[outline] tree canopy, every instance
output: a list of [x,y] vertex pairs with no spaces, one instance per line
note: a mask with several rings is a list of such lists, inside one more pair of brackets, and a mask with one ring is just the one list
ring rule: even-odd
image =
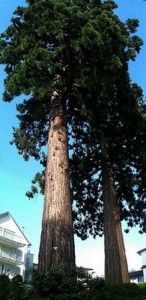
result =
[[[146,232],[145,215],[146,205],[145,201],[146,193],[146,159],[145,136],[146,129],[145,108],[142,91],[138,85],[131,82],[128,67],[129,60],[134,60],[143,43],[141,39],[135,34],[139,23],[137,19],[129,19],[125,22],[121,21],[115,13],[117,5],[111,0],[104,1],[96,0],[87,1],[77,0],[65,0],[61,2],[57,0],[27,0],[27,7],[18,7],[14,13],[11,24],[1,36],[0,45],[0,62],[5,65],[6,74],[4,100],[9,102],[19,95],[23,96],[23,101],[17,105],[19,124],[18,128],[14,128],[13,139],[12,143],[15,143],[19,153],[27,160],[31,156],[40,161],[44,168],[46,164],[46,154],[45,150],[48,140],[48,131],[49,125],[55,118],[52,113],[55,109],[52,99],[54,91],[60,95],[61,114],[65,112],[69,137],[70,169],[74,224],[74,231],[84,239],[90,234],[94,236],[103,234],[103,175],[104,161],[101,141],[104,137],[108,159],[106,163],[106,168],[111,174],[118,204],[120,208],[120,214],[121,220],[126,219],[128,227],[139,224],[141,232]],[[38,190],[36,186],[38,182],[42,192],[44,191],[44,170],[41,174],[37,173],[33,181],[32,190],[26,194],[31,198]],[[63,116],[61,124],[65,124]]]
[[[139,176],[144,174],[144,169],[140,170],[140,164],[144,164],[144,153],[139,157],[138,151],[143,151],[144,145],[144,119],[140,121],[140,115],[143,110],[142,97],[142,91],[137,85],[130,82],[128,70],[128,63],[129,59],[135,60],[136,54],[140,49],[143,41],[135,35],[139,20],[128,19],[125,23],[121,22],[114,12],[116,5],[113,1],[62,1],[28,1],[28,7],[18,7],[12,19],[11,24],[1,36],[1,63],[6,64],[5,70],[7,74],[5,85],[4,100],[9,101],[22,94],[24,98],[23,102],[17,105],[19,123],[19,127],[14,129],[14,137],[13,141],[16,145],[20,154],[27,160],[31,155],[45,166],[46,160],[45,150],[49,123],[50,100],[55,74],[61,74],[62,78],[61,84],[67,95],[68,99],[67,105],[68,125],[70,136],[71,169],[76,178],[71,181],[74,189],[73,197],[79,204],[80,212],[89,204],[88,209],[92,211],[95,203],[97,217],[95,224],[99,220],[99,228],[101,228],[101,220],[97,212],[101,210],[102,197],[100,182],[100,148],[99,143],[101,129],[110,140],[110,152],[114,149],[113,164],[116,170],[117,189],[122,200],[129,201],[129,217],[127,214],[128,206],[121,205],[123,212],[123,218],[127,218],[130,226],[132,219],[132,210],[137,224],[141,217],[137,219],[135,212],[142,207],[139,201],[135,201],[135,194],[144,203],[143,181]],[[39,182],[43,187],[43,178],[38,173],[32,183]],[[125,160],[125,153],[130,161],[131,154],[131,162],[121,165]],[[38,190],[33,185],[32,192],[27,194],[31,196]],[[129,127],[133,134],[129,140]],[[143,133],[137,129],[140,123]],[[76,167],[80,160],[80,170]],[[138,186],[135,177],[139,177],[138,182]],[[117,165],[120,157],[121,164]],[[77,193],[75,192],[78,181]],[[129,144],[133,138],[133,144]],[[86,182],[90,183],[87,188]]]

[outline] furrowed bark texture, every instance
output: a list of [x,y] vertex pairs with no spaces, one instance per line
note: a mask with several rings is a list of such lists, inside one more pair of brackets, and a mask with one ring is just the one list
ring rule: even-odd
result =
[[41,236],[39,256],[39,271],[46,271],[50,267],[57,267],[63,264],[68,266],[75,264],[74,244],[73,229],[72,214],[70,196],[69,168],[68,153],[68,145],[67,126],[65,116],[65,111],[62,102],[62,95],[54,91],[51,101],[52,106],[51,110],[50,125],[48,141],[48,153],[46,171],[45,194]]
[[106,139],[103,135],[102,137],[101,145],[102,153],[102,170],[103,192],[104,214],[104,236],[105,258],[105,280],[109,282],[119,283],[122,282],[129,282],[129,278],[127,262],[123,237],[120,218],[120,212],[114,181],[114,175],[110,164],[110,160],[108,154],[108,147]]

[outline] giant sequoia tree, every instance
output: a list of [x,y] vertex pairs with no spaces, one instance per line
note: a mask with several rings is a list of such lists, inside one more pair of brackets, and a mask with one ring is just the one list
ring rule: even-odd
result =
[[[31,155],[45,164],[45,160],[41,148],[48,143],[48,150],[45,177],[45,185],[44,192],[45,196],[39,257],[39,270],[45,270],[50,266],[57,266],[62,263],[67,264],[74,264],[74,249],[69,179],[68,152],[67,122],[66,115],[69,116],[71,113],[70,103],[72,87],[78,75],[82,58],[80,45],[84,44],[90,11],[88,13],[88,3],[64,1],[51,1],[47,0],[43,1],[27,0],[28,6],[24,8],[18,7],[16,11],[11,25],[1,37],[1,62],[6,64],[6,69],[7,77],[5,81],[4,101],[10,101],[17,96],[26,94],[27,98],[22,103],[17,106],[19,113],[20,127],[14,130],[14,138],[20,154],[21,153],[27,160]],[[101,43],[97,33],[96,43]],[[73,109],[77,106],[73,103]],[[99,0],[96,4],[100,4]]]
[[[135,84],[131,83],[128,72],[128,62],[129,58],[134,59],[137,51],[139,52],[140,40],[134,37],[135,49],[131,54],[126,51],[125,47],[120,49],[122,54],[120,57],[122,67],[113,70],[107,74],[103,74],[102,80],[103,88],[92,86],[92,90],[88,93],[88,88],[85,95],[89,95],[89,99],[85,103],[85,118],[89,120],[88,125],[80,137],[80,142],[76,137],[77,133],[80,128],[79,124],[76,125],[76,133],[74,137],[76,144],[72,158],[72,167],[75,163],[79,168],[72,168],[72,176],[74,192],[74,196],[77,200],[76,205],[76,221],[74,226],[76,231],[82,236],[86,237],[88,232],[94,235],[101,234],[104,229],[105,247],[105,276],[107,280],[117,282],[124,281],[128,281],[128,270],[127,268],[120,220],[125,219],[129,227],[136,225],[140,225],[142,231],[146,231],[145,222],[145,210],[146,206],[145,199],[146,194],[145,183],[145,139],[146,131],[145,108],[141,89]],[[131,23],[131,29],[134,33],[137,24],[137,20],[130,21]],[[81,221],[84,225],[79,231],[79,224]],[[92,101],[92,107],[88,104]],[[80,178],[79,183],[77,178]]]
[[[75,219],[74,228],[77,234],[85,239],[91,233],[93,236],[100,235],[104,232],[105,246],[105,275],[107,280],[117,282],[124,281],[128,281],[128,273],[125,254],[122,234],[120,220],[126,220],[128,228],[139,224],[141,233],[146,231],[145,221],[146,211],[146,190],[145,186],[146,174],[145,154],[146,152],[145,142],[146,132],[145,105],[142,99],[142,91],[138,86],[129,84],[127,86],[125,81],[124,89],[114,94],[112,98],[112,102],[115,96],[118,102],[118,105],[115,111],[116,99],[112,106],[109,102],[110,110],[107,101],[104,109],[103,102],[106,98],[102,98],[101,105],[96,111],[96,102],[91,113],[90,125],[86,126],[86,130],[80,135],[80,141],[74,136],[76,143],[72,157],[71,168],[72,174],[73,198],[76,199]],[[76,135],[80,128],[78,124],[76,127]],[[90,114],[88,108],[88,119]],[[98,132],[96,128],[101,128]],[[122,112],[120,107],[122,103]],[[120,75],[120,79],[122,79],[121,73]],[[119,91],[120,86],[117,85]],[[82,227],[79,226],[82,222]],[[124,83],[124,77],[122,83]]]
[[[110,169],[108,160],[108,167],[102,169],[107,170],[102,175],[103,181],[101,186],[100,177],[101,166],[105,166],[106,158],[100,158],[102,136],[102,152],[107,159],[112,149],[120,152],[126,146],[119,147],[116,142],[119,137],[118,130],[125,127],[126,114],[124,109],[127,104],[130,111],[130,96],[126,101],[126,105],[121,104],[124,97],[118,103],[119,95],[122,90],[120,83],[120,74],[130,58],[134,58],[141,45],[141,41],[133,34],[137,24],[137,20],[129,21],[123,24],[112,11],[116,6],[113,1],[81,1],[57,0],[51,1],[27,0],[28,6],[24,8],[18,6],[11,25],[1,37],[1,63],[7,64],[5,68],[7,75],[5,82],[4,101],[10,101],[20,95],[28,95],[17,107],[19,123],[19,127],[14,130],[14,140],[19,152],[26,160],[31,156],[37,159],[46,167],[44,192],[45,196],[39,259],[39,270],[45,270],[50,266],[57,266],[63,263],[74,264],[74,250],[69,180],[68,145],[68,130],[72,157],[71,167],[73,198],[78,209],[74,212],[75,220],[75,230],[83,236],[86,228],[90,228],[92,234],[102,232],[102,207],[104,194],[102,190],[106,189],[108,174],[118,174],[115,170],[118,165],[118,171],[124,170],[110,156]],[[113,120],[117,115],[117,107],[120,102],[121,117],[117,123],[115,135],[113,140],[114,126]],[[121,258],[117,251],[115,260],[120,262],[118,271],[119,275],[118,280],[128,281],[121,274]],[[107,224],[111,218],[110,213],[111,209],[107,209],[106,217]],[[47,159],[42,150],[48,143],[48,152]],[[43,178],[37,175],[34,182],[38,180],[42,187]],[[114,273],[115,261],[108,258]],[[126,84],[127,72],[123,72],[123,79]],[[121,188],[123,181],[118,181],[116,176],[116,183]],[[82,159],[83,169],[79,169],[79,163]],[[31,197],[36,190],[34,186],[30,194]],[[113,277],[109,275],[106,279],[114,281]],[[110,236],[115,237],[115,229]],[[128,274],[125,260],[123,264]],[[116,197],[113,203],[119,204]],[[109,251],[107,242],[106,257]],[[80,213],[86,216],[80,219]],[[92,131],[94,138],[89,137]],[[100,186],[100,192],[96,188]],[[124,244],[120,250],[124,250]],[[123,168],[127,168],[125,163]],[[110,254],[114,250],[110,249]]]
[[[144,139],[146,127],[144,106],[141,89],[136,85],[131,84],[128,72],[128,63],[129,59],[135,59],[136,54],[140,49],[142,41],[130,33],[135,33],[138,22],[137,20],[129,20],[120,26],[117,19],[116,22],[121,28],[115,38],[116,28],[115,30],[113,20],[106,19],[109,30],[112,35],[107,35],[107,31],[103,30],[104,25],[100,25],[105,34],[105,41],[111,46],[106,48],[106,53],[107,63],[103,66],[99,83],[97,80],[97,74],[99,75],[100,64],[95,64],[94,51],[91,60],[87,60],[89,69],[94,71],[87,79],[84,92],[85,98],[84,104],[85,128],[81,135],[81,127],[79,123],[75,121],[75,126],[73,135],[76,140],[76,144],[72,158],[73,161],[72,176],[73,195],[76,200],[76,209],[75,213],[76,219],[74,227],[77,233],[84,237],[87,235],[87,229],[95,236],[102,233],[102,226],[104,227],[105,249],[105,278],[110,281],[118,282],[122,281],[127,282],[129,279],[123,240],[120,219],[126,219],[129,226],[139,224],[145,231],[145,174],[145,162],[142,157],[142,150],[144,156]],[[108,65],[108,59],[113,50],[115,55],[113,62]],[[80,133],[80,138],[78,142],[78,130]],[[143,165],[143,176],[140,169]],[[84,226],[80,227],[81,221]],[[113,8],[112,4],[108,9]],[[86,126],[88,120],[90,123]],[[76,163],[76,169],[73,167]]]

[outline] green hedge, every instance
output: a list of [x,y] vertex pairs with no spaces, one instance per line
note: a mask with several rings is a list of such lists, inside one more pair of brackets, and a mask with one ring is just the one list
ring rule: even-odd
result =
[[63,268],[57,269],[53,268],[53,269],[48,270],[48,272],[40,274],[39,272],[35,271],[33,272],[32,287],[29,291],[28,299],[35,300],[82,300],[144,300],[144,295],[146,295],[146,285],[138,285],[133,283],[123,284],[114,284],[105,282],[102,278],[93,278],[81,268],[74,268],[70,269],[70,276],[68,276],[64,273]]
[[3,274],[1,275],[0,276],[0,300],[18,300],[25,299],[24,297],[27,293],[26,289],[23,282],[22,277],[19,275],[15,276],[11,281],[8,276],[4,274]]
[[7,298],[6,298],[10,291],[10,281],[8,277],[9,276],[4,275],[6,274],[1,274],[3,275],[0,275],[0,299],[3,300],[7,300]]
[[133,283],[123,284],[114,284],[105,282],[102,278],[93,278],[81,268],[71,268],[69,275],[66,275],[63,268],[53,268],[44,273],[40,273],[34,270],[32,279],[31,288],[26,287],[23,282],[21,276],[18,275],[11,280],[5,275],[0,275],[0,300],[144,300],[146,293],[146,284],[142,284],[138,285]]

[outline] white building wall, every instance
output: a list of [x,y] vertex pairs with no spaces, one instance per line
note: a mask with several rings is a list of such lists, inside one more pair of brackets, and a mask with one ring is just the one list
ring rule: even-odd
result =
[[142,264],[143,274],[143,282],[146,282],[146,249],[144,249],[138,252],[138,253],[141,257]]
[[4,215],[4,216],[0,218],[0,227],[2,227],[11,231],[15,233],[15,238],[16,238],[18,242],[26,244],[28,243],[26,239],[24,239],[24,237],[20,230],[19,229],[16,224],[13,220],[13,219],[10,218],[9,215]]
[[144,281],[145,283],[146,281],[146,269],[143,269]]
[[146,266],[146,250],[141,253],[142,266]]
[[29,247],[25,246],[23,247],[22,258],[22,264],[20,270],[21,268],[21,274],[20,274],[24,280],[25,274],[25,258],[27,254],[28,248]]
[[32,278],[33,262],[34,255],[28,251],[27,255],[26,253],[25,262],[25,274],[24,281],[26,282],[30,282]]
[[[11,279],[14,276],[18,270],[20,270],[20,274],[24,281],[25,275],[26,263],[26,259],[28,251],[29,242],[28,241],[23,234],[9,213],[5,213],[0,215],[0,235],[2,238],[0,241],[0,273],[7,273]],[[6,260],[8,259],[3,260],[3,255],[6,259],[7,257],[10,259]],[[16,246],[14,242],[21,243],[21,245],[17,244],[16,243]],[[32,256],[30,252],[30,256],[33,260],[33,254]]]

